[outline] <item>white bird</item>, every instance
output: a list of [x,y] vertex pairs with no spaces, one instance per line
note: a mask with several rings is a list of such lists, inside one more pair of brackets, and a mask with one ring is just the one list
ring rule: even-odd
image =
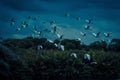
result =
[[106,37],[110,37],[110,33],[104,33],[105,38]]
[[25,21],[24,20],[22,24],[28,26],[31,24],[27,24],[29,23]]
[[80,33],[83,37],[86,36],[86,33],[80,32]]
[[54,43],[55,47],[59,46],[55,43],[55,45]]
[[75,53],[71,53],[70,56],[74,56],[72,57],[77,58],[77,54]]
[[18,31],[19,31],[22,29],[20,28],[15,29]]
[[24,28],[28,27],[24,24],[20,26],[22,27],[20,28]]
[[53,43],[55,42],[49,39],[47,39],[48,42]]
[[40,36],[42,36],[42,31],[37,31],[37,34]]
[[65,51],[64,45],[61,45],[61,50],[64,51]]
[[84,28],[86,30],[90,30],[91,27],[89,25],[85,25]]
[[62,40],[61,39],[63,38],[63,34],[57,34],[58,39]]
[[89,25],[91,23],[92,19],[87,19],[85,20]]
[[41,33],[36,30],[33,30],[33,33],[38,34],[39,34]]
[[85,53],[84,56],[84,60],[90,61],[91,59],[91,58],[89,54]]
[[63,52],[65,49],[63,44],[62,46],[59,42],[57,45],[58,49],[62,50]]
[[43,48],[43,46],[42,45],[38,45],[37,48],[37,50],[42,50]]
[[77,38],[78,41],[81,41],[81,38]]
[[100,32],[96,33],[92,33],[93,36],[97,38],[98,36],[99,38]]

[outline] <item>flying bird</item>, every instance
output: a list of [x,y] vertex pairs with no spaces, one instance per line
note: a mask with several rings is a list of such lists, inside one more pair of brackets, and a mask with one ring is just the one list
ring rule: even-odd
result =
[[12,18],[10,21],[10,25],[12,26],[16,24],[15,23],[16,21]]
[[63,34],[57,34],[58,39],[62,40],[61,39],[63,38]]
[[91,27],[89,25],[85,25],[84,28],[86,30],[90,30]]
[[20,31],[21,29],[22,28],[17,28],[16,31]]
[[24,20],[21,26],[21,28],[25,28],[29,26],[29,24],[25,21]]
[[80,33],[83,37],[86,36],[86,33],[80,32]]
[[77,38],[78,41],[81,41],[81,38]]
[[97,38],[98,36],[99,38],[100,32],[96,33],[92,33],[93,36]]
[[111,34],[109,33],[104,33],[105,38],[106,37],[110,37]]
[[86,19],[85,22],[89,24],[92,22],[92,19]]

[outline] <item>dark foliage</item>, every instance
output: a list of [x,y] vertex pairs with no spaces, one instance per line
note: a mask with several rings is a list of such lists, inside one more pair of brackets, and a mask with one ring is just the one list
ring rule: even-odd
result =
[[[59,40],[55,40],[54,43],[51,43],[45,38],[40,38],[42,39],[27,37],[29,38],[21,39],[8,39],[0,43],[6,45],[4,46],[0,45],[0,79],[7,80],[114,80],[118,78],[120,78],[120,51],[119,53],[120,40],[118,39],[113,39],[107,48],[108,43],[99,41],[89,44],[91,45],[86,45],[80,44],[80,41],[74,40],[70,40],[66,39],[61,41],[61,44],[65,46],[65,51],[61,51],[56,48],[54,44],[55,43],[59,43],[60,42]],[[97,64],[93,64],[87,63],[84,62],[83,55],[85,53],[89,53],[93,61],[97,62]],[[43,46],[43,50],[40,51],[36,50],[36,49],[38,45],[42,45]],[[73,52],[77,54],[77,58],[70,56],[70,52],[71,54]],[[10,51],[13,50],[14,52]]]
[[118,51],[116,52],[120,51],[120,39],[113,39],[110,44],[109,46],[109,50],[114,51]]

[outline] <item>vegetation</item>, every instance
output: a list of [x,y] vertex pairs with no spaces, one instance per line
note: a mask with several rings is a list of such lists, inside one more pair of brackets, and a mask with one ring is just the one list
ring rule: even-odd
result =
[[[18,55],[20,56],[21,61],[23,61],[25,63],[21,65],[13,65],[11,70],[14,76],[15,80],[114,80],[118,78],[120,78],[120,39],[113,39],[109,45],[105,42],[103,41],[99,41],[92,43],[89,45],[85,45],[79,44],[82,42],[75,40],[67,40],[69,39],[63,40],[62,39],[61,44],[65,46],[65,51],[62,51],[56,48],[54,44],[55,43],[59,43],[59,40],[55,40],[54,43],[52,43],[48,42],[46,38],[37,39],[37,38],[34,39],[30,37],[29,38],[21,39],[9,39],[2,42],[2,44],[6,45],[7,46],[11,49]],[[94,61],[98,63],[96,64],[85,63],[83,59],[83,54],[86,53],[90,54],[93,60]],[[75,57],[69,55],[73,52],[76,53],[78,57],[79,58],[73,58]],[[37,45],[41,45],[43,46],[43,50],[37,50]]]

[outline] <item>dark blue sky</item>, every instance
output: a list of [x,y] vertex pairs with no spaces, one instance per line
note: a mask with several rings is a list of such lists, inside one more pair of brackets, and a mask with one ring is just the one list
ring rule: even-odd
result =
[[[40,25],[40,22],[44,21],[48,21],[55,20],[58,25],[59,23],[61,30],[60,28],[59,33],[64,34],[64,38],[76,38],[80,37],[81,38],[79,31],[85,32],[89,35],[83,40],[86,41],[91,41],[96,39],[97,40],[96,38],[92,37],[91,32],[87,31],[84,30],[83,27],[85,24],[84,20],[88,18],[92,19],[93,21],[91,25],[94,30],[94,32],[99,32],[99,31],[103,33],[105,32],[109,32],[112,33],[112,38],[120,38],[120,25],[119,27],[120,21],[120,0],[0,0],[0,36],[7,37],[22,37],[26,36],[30,34],[30,29],[26,29],[20,32],[16,32],[15,29],[18,26],[20,26],[20,22],[25,20],[25,18],[29,15],[33,16],[38,18],[38,21],[34,23],[32,22],[29,23],[33,26],[35,25],[43,27],[39,27],[40,30],[49,26],[46,26]],[[17,21],[17,23],[14,28],[9,25],[9,21],[11,17],[14,17]],[[65,13],[67,13],[71,14],[71,18],[67,19],[64,16]],[[74,20],[73,18],[79,16],[81,17],[81,20],[79,21]],[[101,33],[101,37],[99,38],[98,39],[102,39],[104,38]]]

